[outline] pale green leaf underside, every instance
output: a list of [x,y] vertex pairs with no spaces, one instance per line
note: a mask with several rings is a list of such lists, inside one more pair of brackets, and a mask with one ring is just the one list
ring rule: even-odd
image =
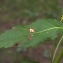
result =
[[[12,47],[15,43],[20,42],[21,42],[23,43],[19,45],[21,46],[28,47],[33,46],[39,43],[47,40],[48,39],[53,39],[57,37],[57,33],[61,33],[59,32],[63,33],[62,30],[63,32],[63,24],[56,20],[48,19],[40,19],[38,20],[30,25],[29,25],[25,27],[21,26],[17,26],[16,29],[17,30],[10,29],[12,30],[9,30],[4,33],[0,35],[0,49],[2,47],[9,48],[7,47]],[[30,33],[29,30],[30,28],[34,28],[35,32],[34,33]],[[31,39],[30,37],[31,35]]]

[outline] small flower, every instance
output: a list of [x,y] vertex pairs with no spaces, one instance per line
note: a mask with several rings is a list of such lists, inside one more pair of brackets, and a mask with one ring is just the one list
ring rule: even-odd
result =
[[29,31],[31,33],[35,32],[36,31],[32,28],[30,28]]
[[61,17],[61,21],[59,22],[62,22],[63,20],[63,14]]

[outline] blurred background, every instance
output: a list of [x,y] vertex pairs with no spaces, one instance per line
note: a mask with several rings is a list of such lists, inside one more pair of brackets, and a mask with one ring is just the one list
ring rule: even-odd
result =
[[[0,34],[4,32],[9,29],[10,29],[14,26],[19,25],[26,25],[30,24],[38,19],[43,18],[51,19],[55,19],[60,20],[60,18],[63,13],[63,0],[0,0]],[[40,63],[50,63],[50,61],[51,57],[50,59],[51,54],[52,44],[50,43],[46,43],[48,44],[41,44],[40,46],[40,43],[37,47],[31,48],[20,48],[14,47],[6,49],[2,48],[0,50],[0,63],[34,63],[30,60],[36,61]],[[58,49],[60,50],[60,49],[62,46]],[[29,62],[30,61],[32,62]]]

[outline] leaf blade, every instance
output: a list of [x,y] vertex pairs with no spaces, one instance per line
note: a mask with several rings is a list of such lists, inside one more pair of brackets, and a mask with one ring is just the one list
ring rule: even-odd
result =
[[[0,35],[0,48],[3,47],[7,48],[10,47],[11,47],[16,43],[20,41],[23,43],[19,45],[21,46],[28,47],[33,46],[41,42],[46,41],[49,37],[49,39],[53,39],[57,37],[57,33],[62,30],[63,30],[63,24],[56,20],[48,19],[40,19],[30,25],[26,26],[27,27],[18,26],[17,25],[16,30],[12,30],[12,29],[7,31],[4,33]],[[32,28],[36,31],[32,33],[29,32],[29,30],[30,28]],[[30,35],[30,39],[28,38]]]

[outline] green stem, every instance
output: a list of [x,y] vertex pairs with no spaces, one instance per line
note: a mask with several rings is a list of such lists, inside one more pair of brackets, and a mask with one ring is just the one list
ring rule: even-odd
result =
[[51,63],[52,63],[53,54],[54,50],[54,43],[53,41],[52,47],[51,58]]
[[63,35],[58,43],[57,47],[56,48],[52,59],[52,63],[53,63],[57,50],[63,38]]
[[63,48],[62,48],[59,54],[54,63],[59,63],[61,59],[63,56]]

